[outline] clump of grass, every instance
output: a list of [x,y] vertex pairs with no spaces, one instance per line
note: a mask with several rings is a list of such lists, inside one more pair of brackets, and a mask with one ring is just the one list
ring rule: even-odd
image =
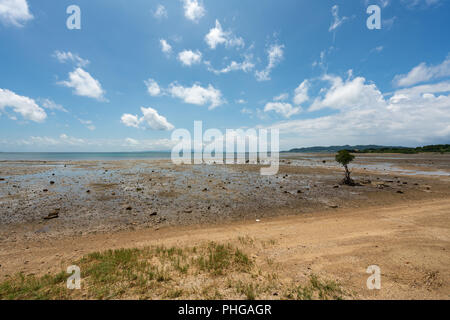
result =
[[312,300],[314,299],[327,300],[331,299],[336,300],[341,300],[344,293],[340,286],[337,282],[333,281],[319,279],[317,275],[311,275],[307,284],[303,285],[295,286],[286,293],[285,297],[289,299],[304,300]]
[[230,245],[226,245],[214,243],[210,243],[208,247],[208,255],[202,256],[195,260],[195,263],[199,266],[200,270],[208,272],[214,275],[222,275],[231,268],[235,268],[241,271],[245,272],[249,272],[252,266],[252,263],[248,256],[237,248],[234,248]]

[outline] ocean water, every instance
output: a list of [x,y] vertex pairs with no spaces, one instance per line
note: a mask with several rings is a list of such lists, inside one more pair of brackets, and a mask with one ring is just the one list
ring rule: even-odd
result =
[[0,152],[0,161],[10,160],[28,160],[57,161],[62,160],[66,161],[73,160],[121,160],[154,159],[170,159],[171,155],[171,152],[103,152],[96,153],[92,152],[26,152],[20,153]]

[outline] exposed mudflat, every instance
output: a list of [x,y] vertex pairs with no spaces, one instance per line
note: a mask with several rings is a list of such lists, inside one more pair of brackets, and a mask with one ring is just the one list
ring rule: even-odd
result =
[[78,161],[0,161],[0,241],[8,242],[23,239],[49,238],[144,228],[157,229],[166,226],[219,223],[240,220],[253,220],[278,216],[281,209],[292,209],[295,215],[326,209],[360,207],[389,204],[417,199],[433,199],[450,195],[450,157],[446,155],[360,155],[353,166],[353,177],[361,186],[351,187],[339,185],[343,171],[333,160],[332,155],[283,154],[278,175],[261,177],[258,165],[174,165],[168,160]]

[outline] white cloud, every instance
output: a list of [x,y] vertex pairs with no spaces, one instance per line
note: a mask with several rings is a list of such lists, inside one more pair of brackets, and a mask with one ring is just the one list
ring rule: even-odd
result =
[[342,109],[356,108],[375,107],[376,105],[380,106],[384,104],[384,99],[382,93],[377,88],[375,84],[367,84],[365,78],[361,77],[357,77],[353,79],[343,80],[341,77],[326,75],[321,79],[329,82],[333,85],[327,91],[323,99],[317,98],[310,107],[309,111],[314,111],[325,108]]
[[3,24],[8,25],[12,25],[18,27],[22,27],[29,20],[33,19],[33,15],[30,13],[27,1],[25,0],[2,0],[0,3],[0,20]]
[[264,112],[268,112],[273,111],[279,114],[280,114],[286,118],[290,118],[293,115],[297,114],[301,112],[301,108],[297,107],[293,107],[292,105],[288,103],[278,102],[270,102],[265,105]]
[[273,44],[267,51],[268,57],[268,64],[266,68],[264,70],[260,71],[256,71],[256,77],[258,81],[267,81],[271,79],[270,74],[273,68],[274,68],[280,63],[283,58],[284,54],[284,45]]
[[289,98],[289,94],[287,93],[283,93],[273,98],[273,100],[278,102],[279,101],[284,101],[288,99]]
[[344,80],[340,77],[327,75],[322,78],[332,86],[323,88],[323,96],[317,97],[309,109],[316,110],[327,107],[335,109],[333,114],[311,119],[304,119],[279,122],[271,127],[280,129],[280,133],[285,138],[284,145],[292,137],[291,143],[302,146],[342,144],[384,144],[397,145],[410,144],[414,145],[431,143],[448,140],[450,136],[450,81],[429,85],[424,85],[396,91],[391,98],[386,100],[381,92],[374,83],[369,83],[362,77]]
[[170,123],[169,123],[165,117],[160,115],[155,109],[151,108],[147,108],[141,107],[141,111],[143,115],[140,119],[137,115],[123,114],[121,118],[121,122],[125,125],[129,127],[142,128],[149,128],[153,130],[166,131],[171,130],[175,127]]
[[172,52],[172,46],[164,39],[160,39],[160,43],[162,52],[168,55],[170,55]]
[[217,45],[223,44],[228,47],[234,47],[232,46],[241,47],[245,47],[245,42],[241,37],[237,37],[233,35],[230,31],[223,31],[222,27],[219,21],[217,19],[215,22],[215,27],[210,29],[209,33],[205,37],[205,41],[211,49],[216,49]]
[[194,52],[190,50],[185,50],[181,52],[180,52],[178,56],[178,58],[182,63],[183,65],[187,66],[191,66],[194,64],[198,64],[200,63],[202,59],[202,55],[200,51],[196,50],[198,51]]
[[90,62],[89,60],[82,59],[78,54],[74,54],[70,52],[67,52],[55,51],[53,55],[60,63],[64,63],[69,61],[74,63],[79,67],[83,67],[87,66]]
[[305,80],[295,89],[293,102],[297,105],[300,105],[305,102],[309,100],[308,92],[309,88],[309,84],[310,85],[308,80]]
[[157,96],[161,95],[162,92],[160,87],[157,82],[153,79],[149,79],[143,82],[146,84],[148,92],[151,96]]
[[408,8],[412,8],[411,9],[419,6],[424,7],[429,7],[434,5],[438,5],[442,3],[444,1],[440,0],[402,0],[402,4],[403,2]]
[[202,3],[197,0],[182,0],[184,4],[184,9],[185,17],[190,20],[194,22],[198,22],[205,14],[206,11]]
[[343,24],[343,22],[347,20],[349,18],[345,17],[340,18],[339,15],[339,9],[338,5],[334,5],[331,10],[332,14],[332,15],[334,19],[332,23],[329,28],[329,30],[330,32],[335,30]]
[[137,115],[127,114],[123,114],[121,118],[121,121],[124,125],[128,127],[132,127],[139,128],[140,122],[139,118]]
[[169,91],[172,96],[183,100],[185,103],[197,105],[203,105],[210,104],[209,109],[213,109],[218,106],[219,106],[225,102],[222,97],[222,94],[220,90],[216,89],[210,84],[207,88],[202,87],[196,83],[191,87],[184,87],[176,83],[170,85]]
[[58,104],[53,101],[49,99],[43,99],[38,101],[42,102],[41,103],[43,108],[51,110],[55,110],[65,112],[67,113],[68,112],[62,105]]
[[92,131],[96,129],[96,127],[94,126],[92,121],[90,120],[77,119],[81,122],[79,123],[81,123],[87,127],[85,128],[87,128]]
[[224,67],[223,69],[217,70],[212,67],[210,62],[208,61],[204,63],[208,66],[208,70],[218,75],[221,74],[225,74],[233,71],[237,71],[250,72],[255,67],[254,63],[250,60],[251,58],[250,56],[246,56],[244,61],[241,62],[231,61],[228,66]]
[[81,96],[87,97],[94,98],[98,100],[105,100],[104,95],[105,93],[99,81],[95,79],[87,72],[81,68],[77,67],[74,71],[69,73],[69,81],[59,82],[63,85],[74,89],[74,94]]
[[437,79],[450,76],[450,54],[441,64],[434,66],[429,66],[425,63],[421,63],[417,66],[412,69],[408,74],[404,75],[399,75],[395,76],[393,81],[396,86],[402,87],[414,85],[419,83]]
[[236,103],[241,104],[246,104],[247,102],[247,101],[243,99],[240,99],[236,100]]
[[10,90],[4,89],[0,89],[0,111],[4,112],[7,107],[12,108],[13,111],[22,115],[23,118],[29,120],[36,122],[41,122],[45,120],[47,116],[46,112],[42,108],[38,106],[34,100],[28,97],[18,95]]
[[167,11],[164,5],[159,4],[156,9],[154,13],[153,12],[154,17],[160,19],[169,17],[168,16]]

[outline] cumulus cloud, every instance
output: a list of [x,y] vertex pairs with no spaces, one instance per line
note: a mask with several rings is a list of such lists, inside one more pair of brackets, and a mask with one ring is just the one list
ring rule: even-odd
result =
[[195,64],[199,64],[200,63],[202,59],[202,55],[200,51],[196,50],[198,51],[194,52],[190,50],[185,50],[181,52],[180,52],[178,56],[179,61],[184,65],[187,66],[191,66]]
[[256,71],[256,77],[258,81],[267,81],[271,79],[270,74],[273,68],[274,68],[280,63],[283,58],[284,54],[284,45],[273,44],[275,45],[271,45],[267,51],[268,59],[268,64],[266,68],[264,70],[260,71]]
[[205,15],[206,11],[202,3],[197,0],[182,0],[184,4],[184,13],[186,18],[194,22],[197,22]]
[[82,69],[83,68],[77,67],[74,71],[69,73],[69,80],[60,82],[60,84],[70,88],[74,88],[74,94],[76,95],[93,98],[101,101],[105,100],[104,95],[105,93],[99,81],[93,78],[89,73]]
[[335,30],[343,24],[348,18],[346,17],[339,18],[339,9],[338,5],[334,5],[331,10],[332,14],[332,15],[334,19],[332,23],[329,28],[330,33],[331,32]]
[[284,101],[288,99],[289,98],[289,94],[287,93],[283,93],[273,98],[274,101]]
[[41,122],[45,120],[47,116],[46,112],[40,107],[37,104],[34,100],[28,97],[21,96],[9,90],[0,88],[0,111],[5,112],[6,107],[12,108],[13,112],[19,113],[24,119],[36,122]]
[[161,95],[162,91],[158,83],[153,79],[149,79],[143,82],[146,84],[148,93],[152,96],[157,96]]
[[0,3],[0,21],[5,25],[12,25],[18,27],[23,27],[26,22],[33,19],[33,15],[30,13],[27,1],[25,0],[2,0]]
[[272,127],[280,129],[281,134],[287,139],[291,135],[298,145],[316,145],[373,143],[378,144],[421,144],[432,143],[437,140],[444,141],[450,138],[450,81],[398,90],[388,100],[375,84],[368,82],[363,76],[345,80],[338,76],[325,75],[322,80],[331,85],[321,89],[322,95],[316,98],[310,107],[310,111],[326,108],[332,108],[336,111],[328,115],[310,119],[289,120],[277,123]]
[[61,63],[71,62],[76,64],[79,67],[83,67],[87,66],[90,62],[89,60],[83,59],[77,54],[75,54],[69,51],[67,52],[62,52],[58,50],[54,52],[53,57],[54,57]]
[[169,91],[172,96],[180,99],[189,104],[200,105],[205,105],[209,104],[209,109],[213,109],[220,105],[224,103],[221,91],[214,88],[211,84],[205,88],[195,83],[192,87],[184,87],[176,83],[172,83],[169,88]]
[[290,118],[293,115],[297,114],[301,112],[301,108],[297,107],[293,107],[290,103],[278,102],[270,102],[265,105],[264,112],[268,112],[273,111],[279,114],[280,114],[286,118]]
[[168,55],[170,55],[172,52],[172,46],[164,39],[160,39],[160,43],[162,52]]
[[239,47],[243,47],[245,44],[244,40],[240,37],[235,36],[229,31],[224,31],[219,21],[217,19],[215,22],[215,27],[211,28],[209,32],[205,37],[205,41],[211,49],[216,49],[217,45],[223,44],[228,47],[232,47],[234,46]]
[[413,68],[408,74],[400,75],[395,76],[394,81],[393,79],[394,84],[400,87],[404,87],[414,85],[419,83],[437,79],[450,76],[450,54],[441,64],[434,66],[429,66],[424,62]]
[[168,16],[167,11],[164,5],[160,4],[159,4],[153,14],[155,18],[160,19],[169,17]]
[[171,130],[175,127],[170,123],[169,123],[165,117],[160,115],[155,109],[151,108],[147,108],[141,107],[142,117],[138,117],[137,115],[127,114],[123,114],[121,118],[121,122],[125,125],[129,127],[142,128],[149,128],[153,130],[166,131]]

